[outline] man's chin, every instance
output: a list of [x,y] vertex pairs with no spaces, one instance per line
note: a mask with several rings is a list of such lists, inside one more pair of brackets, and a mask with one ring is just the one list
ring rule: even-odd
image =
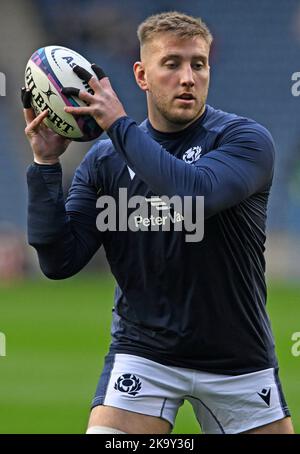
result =
[[178,125],[183,126],[193,122],[194,121],[199,117],[199,115],[194,113],[194,114],[186,112],[184,112],[184,111],[172,116],[169,116],[168,120],[175,125]]

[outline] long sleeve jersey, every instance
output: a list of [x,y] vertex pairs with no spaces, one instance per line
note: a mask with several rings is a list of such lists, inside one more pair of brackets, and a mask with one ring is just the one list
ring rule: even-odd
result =
[[[273,176],[274,158],[274,145],[271,135],[264,127],[252,120],[215,109],[208,105],[201,117],[182,131],[165,134],[154,129],[147,119],[140,125],[126,116],[119,119],[108,129],[109,140],[99,140],[87,154],[77,169],[66,202],[63,197],[62,184],[62,172],[60,164],[49,166],[32,164],[28,170],[29,205],[28,212],[28,230],[29,242],[37,251],[41,268],[45,275],[53,279],[63,279],[73,275],[82,269],[102,244],[112,272],[117,282],[113,312],[111,351],[139,355],[164,364],[233,375],[274,367],[277,363],[272,333],[266,309],[266,296],[264,248],[267,204]],[[110,196],[115,202],[117,213],[121,209],[120,190],[126,190],[128,199],[138,195],[157,208],[157,212],[143,222],[144,228],[128,229],[113,228],[102,231],[96,226],[103,209],[98,198]],[[174,213],[167,205],[159,202],[163,196],[195,199],[200,196],[204,197],[204,235],[201,241],[187,242],[185,229],[177,230],[174,222],[168,230],[162,229],[163,217]],[[159,227],[151,228],[157,218]],[[125,213],[130,217],[132,208]]]

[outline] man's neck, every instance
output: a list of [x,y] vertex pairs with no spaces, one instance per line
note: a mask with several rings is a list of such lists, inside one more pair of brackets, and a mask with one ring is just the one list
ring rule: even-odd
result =
[[187,128],[201,117],[205,110],[206,106],[205,104],[202,109],[197,116],[190,121],[190,122],[182,124],[183,123],[178,123],[172,122],[159,115],[159,119],[155,114],[151,113],[151,111],[149,108],[148,117],[148,118],[152,127],[156,130],[163,133],[172,133],[181,131]]

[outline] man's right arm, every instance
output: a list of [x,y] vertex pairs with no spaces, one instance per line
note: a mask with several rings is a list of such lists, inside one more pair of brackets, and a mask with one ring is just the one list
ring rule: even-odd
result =
[[66,150],[71,141],[57,134],[42,124],[49,111],[44,111],[36,116],[31,106],[31,92],[22,87],[21,95],[26,123],[25,132],[33,152],[34,162],[28,169],[27,173],[28,189],[28,236],[29,242],[37,251],[41,269],[47,277],[54,279],[61,279],[69,277],[75,274],[84,267],[101,245],[101,238],[100,233],[96,228],[96,204],[97,194],[93,179],[94,169],[90,162],[89,153],[76,171],[66,206],[64,200],[62,186],[62,170],[58,159]]
[[96,189],[89,180],[87,170],[87,159],[85,159],[76,171],[70,192],[69,201],[67,211],[64,200],[62,186],[62,171],[59,163],[52,165],[40,165],[36,163],[32,164],[27,170],[28,192],[28,242],[37,250],[40,266],[44,274],[51,279],[63,279],[74,275],[84,267],[101,245],[101,235],[96,226]]

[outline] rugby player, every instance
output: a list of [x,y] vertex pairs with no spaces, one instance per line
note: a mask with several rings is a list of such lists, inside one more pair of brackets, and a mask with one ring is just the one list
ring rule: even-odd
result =
[[[43,273],[51,279],[65,279],[79,272],[103,244],[116,284],[111,343],[93,402],[87,433],[171,433],[178,409],[186,399],[190,401],[204,433],[241,433],[290,434],[294,431],[281,387],[272,331],[266,309],[266,294],[264,248],[268,198],[272,183],[274,164],[274,143],[268,130],[254,120],[217,110],[206,103],[210,77],[209,55],[213,36],[202,20],[177,12],[166,12],[149,17],[137,28],[142,52],[133,69],[137,84],[146,93],[148,117],[140,126],[128,115],[108,79],[98,67],[93,66],[99,78],[89,76],[81,67],[75,67],[74,72],[87,81],[95,94],[82,91],[76,94],[87,103],[86,107],[65,107],[66,111],[74,115],[90,113],[109,136],[109,140],[99,140],[87,154],[77,169],[65,204],[62,189],[62,170],[59,158],[70,143],[41,124],[48,111],[35,117],[29,103],[30,92],[23,93],[26,133],[34,153],[34,163],[28,168],[28,188],[29,192],[28,225],[29,243],[36,249]],[[187,242],[184,229],[152,229],[149,219],[148,230],[114,229],[102,231],[95,225],[99,211],[96,205],[99,196],[108,195],[119,203],[119,188],[126,189],[129,198],[138,195],[148,200],[163,197],[204,197],[204,236],[202,241]],[[74,94],[73,87],[66,87],[65,94]]]

